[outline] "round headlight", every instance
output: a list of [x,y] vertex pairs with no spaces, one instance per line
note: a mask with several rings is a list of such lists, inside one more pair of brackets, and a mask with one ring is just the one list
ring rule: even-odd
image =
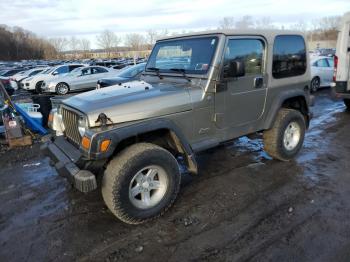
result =
[[79,120],[78,121],[78,129],[81,136],[84,136],[85,132],[86,132],[87,124],[86,118],[84,116],[80,116]]

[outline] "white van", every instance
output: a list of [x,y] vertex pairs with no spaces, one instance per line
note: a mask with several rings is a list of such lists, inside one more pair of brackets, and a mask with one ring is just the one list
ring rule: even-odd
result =
[[334,71],[333,82],[334,80],[333,86],[337,97],[343,98],[344,102],[348,109],[350,109],[350,11],[343,16],[339,30],[337,43],[336,54],[334,61],[335,70]]

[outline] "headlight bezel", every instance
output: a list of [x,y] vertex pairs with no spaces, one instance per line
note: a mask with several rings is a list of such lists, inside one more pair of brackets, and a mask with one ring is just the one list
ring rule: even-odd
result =
[[83,115],[79,115],[78,124],[78,129],[79,133],[81,136],[82,138],[85,135],[86,131],[88,128],[87,117]]

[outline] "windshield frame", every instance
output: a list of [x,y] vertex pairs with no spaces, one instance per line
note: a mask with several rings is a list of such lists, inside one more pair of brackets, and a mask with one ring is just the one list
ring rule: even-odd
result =
[[[177,38],[173,38],[162,40],[157,41],[148,59],[144,72],[149,73],[156,74],[155,70],[151,70],[151,68],[155,68],[149,63],[153,62],[151,58],[155,55],[155,60],[157,55],[156,52],[159,52],[159,48],[157,48],[157,45],[160,44],[178,42],[182,41],[200,39],[212,39],[214,38],[216,40],[214,46],[212,54],[209,61],[208,60],[208,65],[206,70],[191,70],[185,69],[184,71],[186,75],[196,76],[200,76],[207,75],[214,61],[218,51],[218,47],[220,43],[220,36],[216,34],[211,35],[209,34],[207,35],[200,35],[181,37]],[[158,72],[162,74],[163,75],[177,75],[181,74],[182,75],[184,73],[174,71],[170,69],[165,69],[159,68]],[[183,69],[181,68],[176,68],[179,69]]]

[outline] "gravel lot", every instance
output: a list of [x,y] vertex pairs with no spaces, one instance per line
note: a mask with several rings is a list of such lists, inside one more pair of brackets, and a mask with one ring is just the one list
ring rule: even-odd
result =
[[45,158],[40,155],[39,143],[30,148],[7,151],[0,150],[0,261],[190,261],[350,261],[350,224],[349,220],[350,178],[350,113],[346,111],[342,102],[330,99],[330,93],[328,89],[318,92],[313,110],[314,116],[301,153],[295,161],[281,162],[269,158],[263,151],[262,141],[259,137],[254,139],[243,138],[203,153],[199,157],[200,175],[196,177],[184,177],[182,189],[174,206],[161,218],[148,224],[137,226],[129,226],[116,219],[105,206],[99,190],[85,195],[73,190],[66,180],[60,177]]

